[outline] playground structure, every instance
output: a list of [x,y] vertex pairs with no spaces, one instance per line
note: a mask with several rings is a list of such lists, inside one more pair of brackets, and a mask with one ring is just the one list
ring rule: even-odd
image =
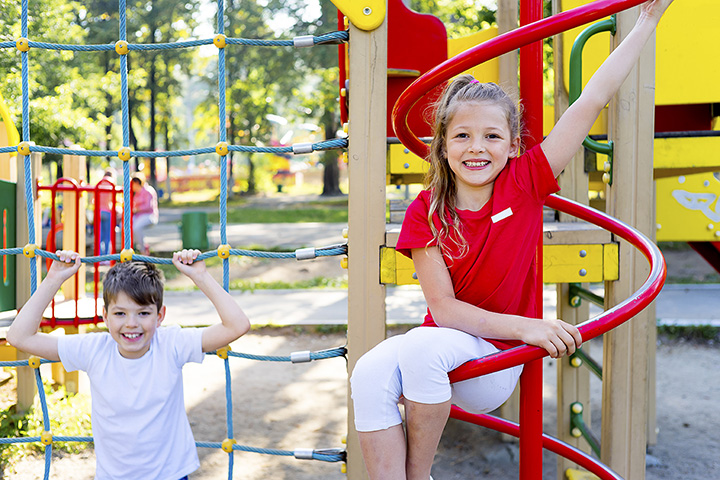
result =
[[[384,10],[377,3],[368,8],[372,14],[367,14],[362,11],[357,12],[357,6],[337,1],[338,6],[343,9],[350,19],[350,33],[353,40],[348,43],[351,87],[348,93],[351,107],[348,111],[351,128],[351,137],[356,140],[350,143],[348,155],[351,166],[350,197],[349,262],[350,287],[349,292],[349,342],[351,366],[361,354],[384,337],[384,307],[381,297],[384,298],[384,285],[377,280],[381,277],[380,247],[391,246],[385,233],[385,203],[386,173],[383,167],[370,159],[378,160],[385,157],[387,126],[376,119],[384,118],[389,109],[383,86],[388,81],[383,67],[384,56],[377,51],[378,41],[382,42],[387,32],[387,26],[383,16],[378,24],[365,30],[357,27],[363,24],[363,17],[373,17]],[[639,447],[630,452],[621,441],[614,441],[610,438],[613,431],[617,431],[617,437],[637,433],[642,426],[644,432],[645,413],[643,408],[636,407],[640,412],[631,412],[631,405],[625,405],[625,410],[620,409],[621,416],[616,409],[613,415],[618,426],[613,425],[607,434],[603,432],[603,455],[612,457],[613,453],[605,453],[611,448],[627,456],[621,468],[614,466],[623,462],[610,461],[611,465],[620,473],[631,478],[641,478],[630,473],[622,473],[631,462],[634,469],[640,468],[637,463]],[[645,276],[643,271],[631,276],[638,278],[630,280],[624,278],[609,284],[605,291],[612,290],[605,298],[609,305],[619,305],[602,318],[612,327],[618,322],[617,318],[626,319],[629,313],[635,313],[639,307],[649,302],[651,295],[634,293],[635,289]],[[618,218],[629,217],[627,222],[633,225],[638,225],[637,218],[645,219],[647,211],[653,210],[646,205],[629,205],[620,198],[613,200],[613,192],[628,191],[649,192],[651,188],[646,185],[637,191],[637,186],[627,186],[633,183],[630,175],[624,178],[622,169],[632,167],[627,164],[614,166],[615,182],[607,198],[609,207]],[[662,281],[662,262],[650,245],[639,240],[632,233],[628,233],[629,238],[643,246],[643,252],[651,260],[652,270],[647,284],[641,290],[646,293],[650,287],[657,291]],[[515,350],[497,357],[479,362],[485,365],[492,363],[492,368],[503,368],[499,365],[509,366],[513,361],[517,363],[530,359],[539,355],[536,349],[525,347],[519,351]],[[584,10],[585,17],[581,20],[573,19],[578,24],[600,18],[617,9],[628,8],[641,2],[635,1],[597,2],[601,11],[594,11],[588,8]],[[350,461],[348,473],[351,478],[362,478],[363,473],[362,461],[351,434],[348,448]],[[639,266],[628,267],[635,262],[633,251],[626,252],[624,248],[615,250],[621,272],[625,272],[637,269],[645,270],[641,259]],[[632,350],[634,334],[637,339],[648,327],[644,324],[637,327],[631,336],[626,333],[616,333],[613,342],[618,343],[620,339],[626,343],[625,347],[615,345],[606,348]],[[633,374],[626,364],[617,366],[616,372],[606,372],[608,386],[612,380],[625,384],[634,381],[628,377]],[[542,417],[535,412],[522,422],[524,426],[533,421],[535,442],[530,444],[526,442],[521,444],[524,453],[537,447],[541,432],[537,427],[537,420]],[[640,359],[632,368],[638,372],[644,372],[643,365],[647,364],[647,357],[642,358],[647,349],[635,342],[634,355]],[[598,234],[595,230],[581,234],[573,233],[576,237],[593,237],[598,245],[609,245],[609,255],[612,259],[612,245],[607,234],[603,234],[603,239],[597,241]],[[520,461],[526,467],[521,467],[522,478],[535,478],[539,471],[535,465]],[[122,149],[116,152],[100,152],[103,156],[107,154],[118,154],[125,161],[133,156],[144,156],[150,152],[132,152]],[[539,35],[550,35],[561,30],[552,30],[558,26],[552,21],[542,24],[544,29],[538,27]],[[615,399],[605,399],[605,403],[627,402],[627,391],[618,392]],[[27,150],[18,150],[27,162],[25,151],[29,153],[49,151],[46,147],[36,147],[28,146]],[[629,17],[619,22],[619,32],[626,31],[632,26],[633,19]],[[234,149],[247,148],[219,144],[214,150],[222,157],[223,152]],[[533,112],[526,100],[537,96],[537,92],[524,92],[521,88],[521,95],[526,101],[526,111]],[[287,152],[302,153],[307,151],[308,145],[293,147],[284,147]],[[208,255],[243,254],[240,252],[224,248]],[[527,36],[521,39],[510,35],[503,37],[507,42],[516,41],[519,47],[522,40],[527,41]],[[589,335],[601,333],[601,329],[588,326],[583,333]],[[647,389],[643,394],[642,387],[640,392],[632,399],[641,405],[643,396],[647,397]],[[451,75],[449,67],[446,65],[437,70],[439,76]],[[637,110],[634,115],[638,117],[648,103],[646,97],[644,106],[635,105]],[[307,256],[309,252],[296,252],[289,255],[298,258]],[[638,172],[651,171],[645,163],[637,167]],[[602,280],[618,280],[610,274],[605,275],[604,266]],[[647,84],[646,79],[635,78],[636,86]],[[620,303],[626,299],[633,304],[631,311],[626,311],[627,303]],[[221,218],[224,218],[224,200],[221,194]],[[633,425],[628,425],[625,415],[633,417]],[[526,74],[521,62],[522,77],[530,78],[530,74]],[[242,447],[230,445],[229,451],[240,450]],[[625,128],[618,131],[626,135],[632,128]],[[151,261],[157,260],[135,255],[135,258]],[[571,453],[578,462],[583,462],[582,457]],[[525,18],[525,24],[530,23],[538,18]],[[40,256],[50,256],[47,252],[35,251]],[[230,419],[228,439],[232,439],[231,422]],[[505,432],[512,432],[514,427],[504,426]],[[633,92],[621,92],[620,96],[625,95],[634,96]],[[571,207],[579,215],[583,209],[576,207]],[[624,214],[622,208],[630,208],[635,210]],[[222,60],[224,44],[218,49]],[[127,177],[127,160],[122,164]],[[534,138],[540,138],[541,134],[535,129]],[[588,280],[585,274],[575,281]],[[204,153],[214,149],[202,149],[196,153]],[[390,6],[399,3],[391,1],[387,12],[391,13]],[[536,57],[534,68],[536,76],[538,62]],[[119,260],[122,256],[114,255],[111,260]],[[652,69],[647,67],[643,72],[647,75]],[[96,261],[100,258],[90,257],[87,261]],[[642,467],[644,476],[644,441]],[[590,468],[601,468],[591,462]],[[623,136],[615,134],[611,138],[616,139]],[[225,236],[223,231],[221,241],[225,244]],[[621,159],[620,152],[616,150],[616,157]],[[608,221],[604,225],[609,228],[612,222]],[[337,254],[343,254],[345,250],[341,248]],[[564,16],[565,21],[569,22],[570,16]],[[397,78],[407,73],[400,71]],[[224,142],[223,133],[221,128],[221,142]],[[422,154],[421,148],[417,148],[416,153]],[[605,257],[604,246],[600,255]],[[343,142],[337,142],[337,146],[344,146]],[[224,86],[220,86],[220,92],[224,92]],[[644,132],[636,135],[641,139]],[[98,154],[98,152],[87,152],[86,154]],[[181,152],[181,154],[194,154],[191,152]],[[557,256],[561,258],[566,254],[561,253]],[[224,262],[225,270],[227,272],[227,262]],[[225,39],[229,45],[232,39]],[[127,50],[134,50],[131,44]],[[126,248],[128,244],[126,235],[125,242]],[[125,251],[125,260],[129,254]],[[526,459],[530,455],[522,454]],[[619,378],[625,374],[626,379]],[[642,323],[636,320],[633,324]],[[535,80],[536,85],[542,83]],[[5,148],[6,153],[12,151]],[[604,419],[611,415],[603,415]],[[582,192],[577,195],[582,198]],[[618,229],[616,224],[612,229]],[[630,328],[624,325],[622,329]],[[24,114],[24,121],[28,116]],[[557,232],[556,236],[563,235]],[[653,229],[646,230],[640,229],[649,232]],[[232,459],[230,468],[232,472]],[[34,46],[32,41],[29,46]]]

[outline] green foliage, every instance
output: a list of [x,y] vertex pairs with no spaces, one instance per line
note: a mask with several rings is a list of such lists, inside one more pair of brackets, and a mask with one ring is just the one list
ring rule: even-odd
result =
[[[50,430],[57,436],[92,436],[90,416],[91,406],[89,395],[81,394],[69,396],[63,386],[54,392],[49,383],[44,383],[44,389],[47,400],[50,423]],[[44,430],[41,405],[37,396],[34,405],[26,412],[21,414],[16,412],[15,405],[0,411],[0,438],[39,437]],[[45,447],[38,442],[7,445],[0,445],[0,479],[4,469],[11,470],[19,460],[30,454],[43,452]],[[69,453],[77,453],[86,449],[89,445],[84,442],[53,442],[53,449]]]
[[708,325],[688,326],[664,325],[658,325],[658,335],[666,337],[672,340],[682,339],[686,340],[704,342],[711,342],[720,341],[720,327]]
[[470,35],[484,28],[496,23],[496,5],[488,5],[488,1],[470,0],[411,0],[410,7],[417,12],[435,15],[445,24],[448,34],[448,38],[458,38]]

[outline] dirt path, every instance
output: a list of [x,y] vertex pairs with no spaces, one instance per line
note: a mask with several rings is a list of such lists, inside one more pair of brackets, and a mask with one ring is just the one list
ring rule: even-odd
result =
[[[232,360],[232,368],[235,436],[240,444],[264,448],[293,449],[303,447],[341,447],[341,438],[346,432],[346,367],[343,359],[336,358],[300,365]],[[720,478],[720,412],[717,408],[717,400],[720,396],[720,376],[716,373],[720,360],[720,346],[673,341],[658,346],[658,423],[660,430],[658,444],[650,449],[647,480],[681,480]],[[500,442],[497,434],[473,426],[451,422],[448,426],[435,462],[433,474],[437,480],[481,478],[491,480],[517,479],[518,446]],[[220,441],[226,437],[224,370],[221,361],[211,356],[201,365],[190,365],[185,368],[186,403],[196,441]],[[258,480],[306,480],[315,479],[340,480],[345,478],[336,464],[246,453],[235,453],[235,478]],[[254,331],[233,344],[233,350],[260,354],[285,355],[292,351],[324,349],[344,344],[344,335],[334,334],[301,333],[291,329]],[[87,454],[55,458],[51,478],[81,480],[93,479],[94,458],[90,450]],[[218,450],[200,449],[201,467],[191,478],[197,480],[227,478],[227,455]],[[555,431],[554,361],[546,360],[545,428],[549,434]],[[42,479],[42,458],[28,458],[19,465],[19,473],[7,478],[19,480]],[[545,458],[545,479],[555,479],[555,457],[548,453]],[[600,383],[593,381],[593,398],[600,399]],[[593,416],[597,424],[600,414],[597,401],[593,407]]]

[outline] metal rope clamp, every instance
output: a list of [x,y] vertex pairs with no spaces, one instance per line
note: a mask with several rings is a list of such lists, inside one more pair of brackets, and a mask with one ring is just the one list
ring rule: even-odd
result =
[[309,448],[300,448],[295,450],[294,449],[293,454],[296,459],[308,460],[312,460],[313,458],[314,450]]
[[302,36],[297,36],[293,38],[293,43],[294,47],[310,47],[314,46],[314,35],[304,35]]
[[316,250],[313,246],[308,248],[304,248],[295,250],[295,256],[298,261],[303,260],[307,260],[317,258]]
[[308,154],[313,152],[313,144],[311,143],[300,143],[296,144],[293,144],[292,147],[293,154],[297,155],[300,154]]
[[292,363],[306,363],[311,361],[311,351],[298,351],[290,353],[290,359]]

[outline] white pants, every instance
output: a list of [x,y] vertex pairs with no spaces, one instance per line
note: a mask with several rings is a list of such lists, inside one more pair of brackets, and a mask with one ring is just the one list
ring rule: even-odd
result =
[[360,358],[353,371],[351,379],[352,397],[354,405],[356,431],[365,432],[387,429],[402,422],[398,404],[401,395],[413,402],[428,404],[438,404],[449,400],[470,413],[487,413],[501,406],[512,393],[523,368],[519,366],[450,385],[448,373],[468,361],[497,352],[497,348],[485,340],[455,329],[428,327],[416,327],[405,334],[388,338]]
[[154,225],[158,223],[158,216],[154,214],[136,214],[133,218],[133,231],[134,243],[140,247],[138,248],[143,248],[146,246],[145,237],[145,232],[149,226]]

